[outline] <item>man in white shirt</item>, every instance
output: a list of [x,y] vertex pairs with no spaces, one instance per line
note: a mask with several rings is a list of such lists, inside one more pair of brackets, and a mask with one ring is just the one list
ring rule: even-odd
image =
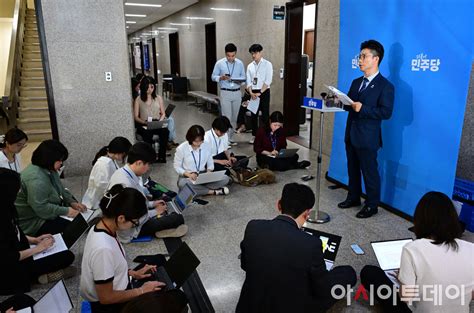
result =
[[[231,121],[232,125],[236,125],[241,102],[241,84],[246,80],[244,66],[242,61],[236,58],[237,47],[232,43],[230,43],[225,46],[225,57],[217,61],[212,72],[212,80],[218,83],[220,90],[220,102],[222,115],[227,117]],[[236,143],[232,141],[233,131],[229,133],[230,144],[235,145]]]
[[253,61],[248,65],[246,74],[247,76],[246,84],[250,95],[253,100],[259,98],[260,102],[257,114],[252,114],[252,132],[253,138],[248,142],[253,144],[258,127],[258,113],[261,112],[262,116],[262,123],[260,126],[264,125],[268,123],[270,99],[270,86],[272,82],[273,70],[272,63],[263,58],[263,47],[259,44],[252,44],[249,49],[249,53],[251,53]]

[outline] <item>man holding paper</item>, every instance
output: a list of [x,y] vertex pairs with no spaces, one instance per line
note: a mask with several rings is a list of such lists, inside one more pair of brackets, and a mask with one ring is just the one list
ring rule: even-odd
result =
[[366,218],[370,217],[378,212],[377,206],[380,200],[380,177],[378,172],[377,157],[378,150],[382,145],[381,122],[391,117],[393,109],[394,95],[394,87],[386,78],[379,73],[379,67],[384,55],[384,48],[380,43],[374,40],[369,40],[361,43],[359,59],[359,68],[365,74],[352,82],[348,95],[354,102],[351,106],[343,106],[349,113],[346,126],[345,137],[349,182],[349,190],[346,200],[338,204],[338,207],[343,209],[361,205],[360,198],[362,192],[361,183],[361,171],[363,176],[366,190],[367,198],[363,208],[357,213],[356,218]]

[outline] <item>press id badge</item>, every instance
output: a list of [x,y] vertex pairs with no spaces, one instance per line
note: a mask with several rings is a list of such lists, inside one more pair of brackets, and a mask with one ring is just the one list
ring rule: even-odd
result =
[[255,77],[253,79],[253,85],[257,85],[258,79],[259,78]]
[[152,122],[153,119],[152,116],[148,116],[147,120],[148,122]]

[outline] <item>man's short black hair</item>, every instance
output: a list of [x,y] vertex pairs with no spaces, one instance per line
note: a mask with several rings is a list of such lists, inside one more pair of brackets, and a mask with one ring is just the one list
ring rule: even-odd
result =
[[263,48],[262,45],[258,44],[252,44],[249,48],[249,53],[260,52],[264,49]]
[[224,116],[220,116],[222,117],[218,117],[213,121],[212,126],[212,128],[218,130],[223,133],[225,133],[230,129],[228,128],[232,128],[231,124],[228,118]]
[[382,44],[375,40],[369,40],[361,43],[360,50],[361,52],[363,49],[367,49],[371,50],[372,54],[379,57],[378,65],[380,66],[380,64],[384,56],[384,49]]
[[201,140],[205,140],[204,139],[205,132],[203,127],[199,125],[192,125],[188,130],[185,137],[189,144],[192,145],[192,144],[197,138],[201,138]]
[[128,164],[132,164],[138,161],[141,161],[145,163],[152,163],[156,158],[156,153],[152,146],[148,143],[144,142],[138,142],[133,145],[128,153],[127,162]]
[[32,154],[31,162],[32,164],[48,170],[54,170],[54,163],[58,161],[66,161],[68,157],[68,151],[66,147],[60,142],[56,140],[52,139],[50,140],[46,140],[40,143],[40,144]]
[[237,46],[236,48],[235,44],[231,43],[228,43],[225,47],[225,53],[232,52],[237,52]]
[[282,193],[281,200],[280,198],[281,213],[289,215],[294,218],[296,218],[301,215],[305,210],[313,208],[315,201],[315,197],[314,193],[311,188],[306,185],[295,183],[289,183],[284,186]]

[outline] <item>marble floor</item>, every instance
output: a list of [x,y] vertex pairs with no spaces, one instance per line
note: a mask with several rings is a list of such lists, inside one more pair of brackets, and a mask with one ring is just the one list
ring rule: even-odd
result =
[[[227,196],[208,196],[209,204],[204,206],[193,204],[184,213],[185,222],[189,227],[189,232],[183,239],[190,246],[201,261],[198,272],[205,287],[216,312],[234,312],[245,274],[241,269],[238,258],[240,251],[239,244],[242,239],[246,224],[252,219],[271,219],[277,215],[276,203],[281,194],[282,187],[289,182],[302,182],[301,176],[308,174],[316,175],[316,152],[291,143],[288,145],[300,148],[300,158],[310,160],[313,165],[305,170],[294,170],[283,173],[277,173],[277,183],[272,185],[264,185],[253,188],[243,187],[235,184],[231,186],[231,193]],[[383,209],[375,216],[364,221],[354,217],[359,208],[343,210],[337,209],[336,204],[346,198],[346,193],[344,189],[331,190],[327,188],[332,184],[323,179],[321,183],[320,208],[331,216],[331,222],[324,224],[309,224],[310,227],[342,236],[342,242],[334,265],[352,265],[358,273],[365,264],[378,264],[370,245],[370,241],[412,237],[412,233],[407,230],[411,223]],[[208,130],[215,116],[201,112],[196,107],[188,105],[185,101],[172,101],[178,106],[174,112],[177,128],[178,142],[184,140],[185,132],[191,124],[199,124]],[[129,244],[125,246],[126,251],[132,267],[131,260],[137,255],[144,254],[167,253],[163,241],[155,239],[150,242]],[[154,164],[151,174],[152,178],[175,190],[177,177],[172,166],[172,155],[166,164]],[[330,312],[375,312],[380,311],[360,298],[348,307],[343,299],[333,307]],[[79,198],[86,191],[88,176],[81,177],[67,177],[63,183]],[[75,306],[74,312],[80,312],[81,300],[79,293],[79,276],[65,281]],[[232,149],[239,154],[252,154],[252,146],[247,143],[251,134],[240,134],[235,137],[239,144]],[[76,256],[75,265],[80,269],[84,237],[72,249]],[[35,285],[31,295],[37,300],[51,285]],[[350,248],[352,243],[356,243],[365,251],[365,255],[355,255]],[[328,169],[328,157],[324,156],[322,174]],[[473,233],[465,232],[465,239],[474,242]],[[313,180],[306,183],[315,191],[317,182]],[[255,158],[249,164],[255,167]]]

